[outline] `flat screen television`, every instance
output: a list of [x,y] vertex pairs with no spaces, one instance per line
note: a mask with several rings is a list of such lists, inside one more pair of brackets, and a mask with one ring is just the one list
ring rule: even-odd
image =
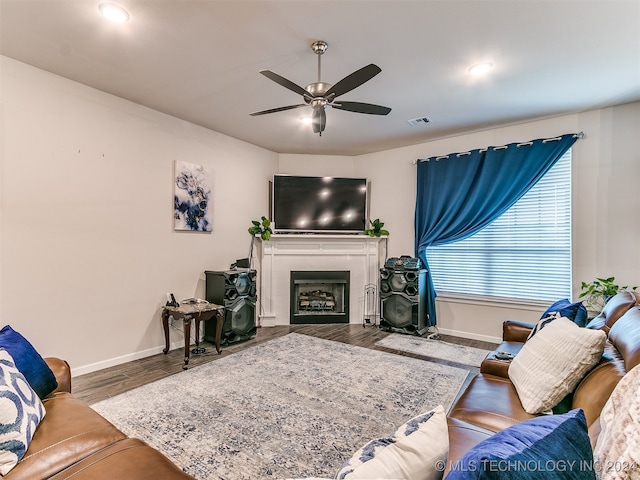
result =
[[366,178],[319,177],[307,176],[280,175],[274,175],[272,186],[272,218],[276,232],[354,233],[362,233],[367,227],[368,184]]

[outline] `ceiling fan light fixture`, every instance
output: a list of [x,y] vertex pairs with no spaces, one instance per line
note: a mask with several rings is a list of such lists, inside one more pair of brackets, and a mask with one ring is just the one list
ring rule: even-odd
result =
[[481,62],[473,65],[468,68],[468,73],[474,76],[480,76],[486,74],[493,69],[494,65],[492,62]]
[[118,5],[111,3],[101,3],[98,8],[101,14],[107,19],[115,23],[126,23],[129,19],[129,15],[127,11],[123,8]]

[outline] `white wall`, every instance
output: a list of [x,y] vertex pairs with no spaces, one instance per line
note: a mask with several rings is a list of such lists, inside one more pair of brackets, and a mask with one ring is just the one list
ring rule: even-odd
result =
[[[204,270],[226,269],[236,258],[247,257],[250,237],[246,230],[251,220],[265,213],[269,177],[277,170],[278,158],[276,154],[0,56],[2,111],[0,181],[1,248],[0,311],[2,324],[9,324],[29,338],[41,353],[68,359],[76,374],[161,351],[164,341],[159,312],[165,292],[173,292],[178,299],[194,296],[204,297]],[[204,165],[213,171],[213,233],[174,233],[172,226],[173,190],[173,164],[176,159]],[[172,341],[180,342],[180,333],[172,330]]]
[[[640,103],[624,105],[446,138],[406,147],[354,157],[354,175],[368,177],[372,185],[371,218],[381,218],[390,232],[388,256],[410,255],[414,254],[415,160],[478,148],[584,131],[585,137],[574,144],[572,179],[573,213],[573,275],[574,297],[578,295],[581,280],[589,281],[598,276],[614,276],[623,284],[640,285],[640,187],[640,135]],[[496,341],[501,337],[502,321],[509,318],[535,322],[544,309],[541,305],[518,305],[447,299],[439,297],[437,302],[439,331],[483,340]],[[323,166],[321,175],[338,175]],[[302,155],[295,160],[306,166]],[[313,174],[312,168],[304,173]]]
[[310,155],[288,154],[279,154],[279,166],[278,173],[283,174],[318,176],[353,177],[356,176],[355,163],[354,157],[348,156],[326,155]]
[[[574,144],[572,174],[573,232],[573,286],[574,298],[578,295],[581,281],[590,281],[597,276],[615,276],[621,284],[640,285],[640,190],[638,186],[640,178],[640,103],[624,105],[453,137],[404,148],[358,157],[359,170],[367,172],[376,184],[386,180],[389,186],[373,197],[373,212],[377,211],[386,222],[390,229],[389,250],[390,257],[413,252],[413,216],[415,196],[415,167],[412,162],[416,159],[527,140],[583,131],[586,136]],[[509,317],[533,322],[538,319],[542,311],[540,306],[493,304],[447,299],[440,297],[438,301],[438,324],[441,331],[489,341],[500,338],[502,321]]]
[[[173,291],[178,298],[203,295],[203,270],[224,269],[235,259],[246,256],[249,247],[248,222],[267,213],[269,180],[274,173],[369,177],[372,186],[371,215],[382,219],[390,231],[389,256],[413,253],[413,218],[415,191],[415,159],[584,130],[585,138],[575,143],[573,174],[574,228],[573,293],[577,293],[580,281],[613,274],[621,283],[640,284],[640,188],[640,138],[640,103],[636,103],[448,138],[357,157],[276,154],[0,56],[0,156],[0,320],[25,334],[43,354],[63,357],[69,361],[77,374],[161,351],[164,342],[158,311],[166,291]],[[172,230],[172,179],[174,159],[210,166],[214,176],[214,231],[210,234],[177,233]],[[438,299],[439,329],[473,338],[497,339],[503,319],[512,318],[534,321],[541,312],[540,307],[466,303]],[[174,330],[171,338],[178,344],[181,339]]]

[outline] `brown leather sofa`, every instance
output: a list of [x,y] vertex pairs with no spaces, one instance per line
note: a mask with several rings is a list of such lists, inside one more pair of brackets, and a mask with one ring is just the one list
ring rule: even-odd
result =
[[[450,446],[447,472],[468,450],[500,430],[535,416],[525,412],[508,375],[509,362],[496,359],[496,352],[509,352],[515,355],[520,351],[534,325],[508,320],[503,323],[503,341],[495,351],[489,354],[482,364],[480,372],[470,383],[468,387],[452,406],[448,416]],[[602,359],[580,382],[565,405],[565,409],[582,408],[585,412],[592,448],[595,444],[600,430],[599,417],[601,411],[613,390],[625,373],[640,363],[640,295],[632,291],[623,291],[614,296],[599,315],[589,322],[585,328],[600,329],[607,333],[607,341]]]
[[46,411],[46,415],[38,427],[23,459],[4,478],[11,480],[67,479],[82,480],[104,480],[129,479],[142,480],[175,479],[194,479],[183,472],[167,458],[158,451],[139,439],[130,438],[85,404],[71,395],[71,375],[69,366],[65,361],[55,358],[45,359],[58,381],[58,388],[43,401]]

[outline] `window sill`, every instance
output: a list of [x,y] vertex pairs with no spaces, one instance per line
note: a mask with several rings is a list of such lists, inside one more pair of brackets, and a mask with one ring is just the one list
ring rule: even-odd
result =
[[484,296],[476,295],[464,294],[449,292],[437,292],[436,302],[454,303],[476,305],[486,307],[506,308],[530,311],[538,311],[546,309],[552,302],[537,300],[513,298]]

